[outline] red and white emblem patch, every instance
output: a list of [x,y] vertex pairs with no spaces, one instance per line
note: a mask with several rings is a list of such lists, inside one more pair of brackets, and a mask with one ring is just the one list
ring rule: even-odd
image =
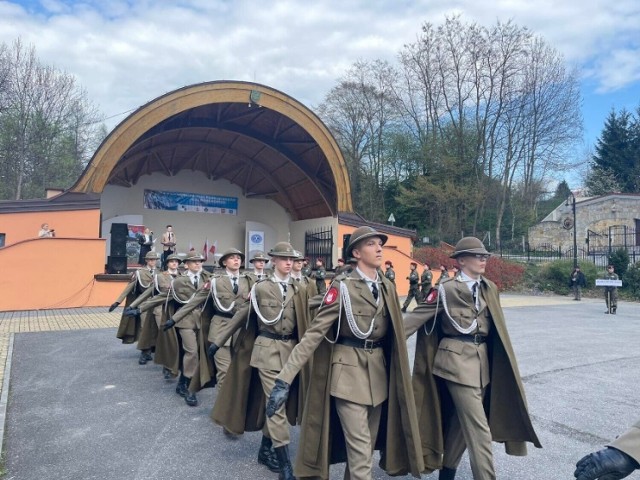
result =
[[433,304],[436,300],[438,295],[438,290],[432,287],[427,296],[425,300],[425,303],[429,304]]
[[326,293],[323,302],[324,305],[330,305],[334,303],[338,297],[338,291],[336,287],[331,287]]

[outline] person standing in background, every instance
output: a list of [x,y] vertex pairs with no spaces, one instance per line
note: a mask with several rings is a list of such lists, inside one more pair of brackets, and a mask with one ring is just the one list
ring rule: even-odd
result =
[[579,301],[581,300],[581,288],[586,286],[586,279],[584,273],[581,271],[579,266],[576,266],[573,271],[570,277],[569,285],[572,289],[574,296],[574,300]]
[[55,231],[54,229],[50,229],[48,224],[47,223],[43,223],[40,230],[39,231],[39,235],[38,233],[39,238],[51,238],[55,237]]
[[316,258],[316,270],[314,274],[318,294],[324,295],[326,292],[326,284],[325,280],[326,276],[326,272],[324,264],[324,260],[321,258]]
[[409,291],[405,301],[402,307],[402,312],[405,313],[411,301],[414,297],[418,304],[420,299],[419,288],[419,277],[417,271],[417,262],[411,262],[410,267],[410,273],[407,278],[409,281]]
[[163,233],[161,240],[163,246],[162,263],[164,267],[166,259],[171,254],[175,253],[176,240],[172,225],[167,225],[165,233]]
[[395,285],[395,271],[394,271],[392,262],[388,259],[385,263],[385,271],[384,275],[389,281]]
[[[604,288],[605,299],[607,307],[607,311],[605,311],[605,314],[616,314],[617,306],[617,287],[612,286],[608,286]],[[619,280],[619,276],[614,272],[614,266],[611,264],[609,264],[606,272],[603,278],[609,280]]]
[[137,240],[140,246],[140,250],[139,254],[138,263],[143,266],[146,254],[151,251],[153,244],[153,232],[147,227],[146,227],[143,234],[139,234],[137,237]]
[[420,288],[421,290],[419,303],[425,301],[428,294],[432,287],[432,278],[433,276],[428,263],[424,263],[424,269],[421,275],[420,282]]

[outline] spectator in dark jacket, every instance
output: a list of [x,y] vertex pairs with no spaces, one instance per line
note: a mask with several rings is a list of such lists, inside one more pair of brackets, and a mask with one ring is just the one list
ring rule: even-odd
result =
[[570,277],[569,285],[572,289],[574,296],[574,300],[581,301],[581,288],[586,286],[586,279],[584,273],[581,271],[579,266],[576,266],[573,271]]

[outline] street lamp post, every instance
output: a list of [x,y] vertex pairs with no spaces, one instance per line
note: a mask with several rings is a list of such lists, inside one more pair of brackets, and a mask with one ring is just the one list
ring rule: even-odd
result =
[[571,201],[573,221],[573,252],[574,268],[578,267],[577,252],[577,237],[576,232],[577,234],[576,217],[576,200],[575,196],[572,192],[567,200],[566,205],[569,205],[570,200]]

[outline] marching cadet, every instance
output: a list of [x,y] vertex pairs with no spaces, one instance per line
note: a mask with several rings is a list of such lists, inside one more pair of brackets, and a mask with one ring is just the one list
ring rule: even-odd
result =
[[185,317],[195,315],[199,316],[202,334],[199,338],[199,361],[196,378],[191,381],[188,388],[189,392],[185,400],[190,405],[198,404],[194,401],[195,394],[201,389],[211,385],[214,376],[214,383],[221,387],[223,383],[231,361],[231,339],[213,355],[208,354],[209,345],[218,329],[228,322],[235,312],[236,308],[244,303],[254,282],[249,275],[240,273],[240,269],[245,257],[242,252],[234,248],[230,248],[223,253],[219,260],[219,266],[224,268],[224,272],[214,274],[209,280],[203,289],[199,290],[191,300],[178,311],[172,319],[178,325]]
[[[606,314],[616,314],[618,296],[617,291],[617,287],[613,286],[604,287],[605,300],[607,308]],[[607,267],[607,271],[602,278],[612,280],[619,280],[619,276],[614,272],[614,267],[611,263]]]
[[394,271],[392,262],[390,260],[386,260],[388,261],[385,261],[385,271],[384,275],[389,281],[395,285],[395,271]]
[[265,266],[269,261],[269,259],[264,252],[260,251],[256,251],[253,256],[249,261],[253,266],[253,271],[247,272],[247,274],[251,276],[254,282],[267,278],[269,274],[264,270]]
[[301,252],[295,252],[299,255],[295,258],[294,258],[290,274],[293,282],[297,285],[304,289],[307,300],[308,310],[307,314],[309,319],[313,318],[316,309],[319,307],[322,300],[322,296],[318,294],[315,282],[302,274],[302,272],[304,257]]
[[418,305],[420,297],[419,288],[419,277],[417,271],[417,262],[411,262],[410,267],[410,273],[407,278],[409,281],[409,291],[404,303],[402,307],[402,313],[406,312],[409,305],[412,299],[415,299]]
[[388,237],[365,225],[353,231],[345,255],[357,258],[357,267],[348,275],[335,277],[315,318],[276,378],[267,406],[267,416],[280,412],[299,372],[312,358],[311,375],[301,427],[301,434],[295,466],[295,476],[329,478],[329,464],[347,461],[345,478],[368,480],[372,479],[372,457],[374,449],[381,450],[381,467],[391,475],[410,473],[419,478],[420,472],[424,470],[405,336],[399,302],[393,285],[376,271],[382,265],[382,248]]
[[321,258],[316,258],[316,269],[314,273],[315,281],[318,293],[324,295],[326,292],[326,270],[324,264],[324,260]]
[[137,347],[155,345],[154,363],[163,365],[163,373],[165,380],[169,380],[173,377],[178,375],[179,367],[179,350],[177,336],[174,329],[164,332],[163,327],[165,322],[174,311],[174,302],[169,302],[172,281],[179,275],[178,268],[181,262],[179,255],[175,253],[168,255],[166,261],[167,270],[161,272],[155,271],[153,284],[142,294],[125,310],[125,314],[132,315],[142,315],[150,311],[155,321],[148,321],[143,325]]
[[429,293],[432,287],[432,280],[433,276],[428,263],[425,263],[423,271],[420,278],[420,299],[419,303],[424,301]]
[[[211,347],[214,351],[231,337],[237,329],[242,328],[227,378],[218,396],[211,415],[213,420],[235,434],[263,429],[263,437],[257,460],[273,471],[281,470],[280,479],[293,480],[288,448],[290,437],[288,423],[295,424],[301,417],[307,376],[303,374],[300,382],[293,386],[289,405],[280,407],[265,423],[264,412],[265,400],[271,392],[276,376],[293,349],[306,330],[308,323],[305,289],[291,278],[290,273],[294,260],[300,255],[288,242],[278,242],[269,253],[274,268],[270,277],[255,284],[251,290],[250,299],[217,334]],[[248,366],[257,369],[260,385],[251,382],[252,372]],[[278,460],[272,463],[269,457],[272,447]],[[246,397],[239,398],[239,392],[245,392]],[[257,417],[254,412],[262,412]]]
[[450,278],[448,272],[447,268],[445,265],[441,265],[440,268],[440,275],[435,285],[438,286],[442,282]]
[[310,265],[309,264],[309,258],[305,257],[304,256],[302,270],[301,269],[302,275],[303,275],[310,278],[312,274],[312,270]]
[[[182,369],[176,389],[176,393],[185,398],[185,402],[190,406],[197,406],[197,397],[188,390],[191,379],[198,370],[199,358],[199,338],[202,334],[201,325],[200,310],[193,310],[181,315],[181,310],[193,299],[198,291],[203,289],[204,284],[209,280],[210,274],[202,269],[204,257],[194,251],[190,251],[184,260],[188,270],[184,275],[176,277],[172,282],[171,289],[172,301],[176,302],[176,306],[180,308],[174,316],[166,321],[163,330],[167,331],[175,326],[182,345]],[[176,322],[175,318],[180,318]]]
[[338,258],[337,263],[337,265],[334,270],[334,273],[336,276],[342,273],[343,273],[346,268],[345,264],[345,260],[342,258]]
[[[151,251],[146,254],[145,258],[146,266],[137,270],[132,276],[130,282],[117,299],[109,308],[110,313],[126,298],[125,306],[129,306],[138,296],[151,286],[159,255],[155,252]],[[123,311],[116,337],[122,340],[122,343],[128,344],[136,342],[139,337],[141,326],[139,317],[125,315]],[[149,352],[141,352],[139,360],[145,363],[152,358]]]
[[452,480],[464,451],[468,448],[474,480],[496,480],[492,451],[492,439],[505,443],[507,455],[526,455],[526,441],[541,447],[530,420],[523,387],[504,319],[496,285],[483,276],[489,254],[480,240],[474,237],[465,237],[458,242],[451,257],[457,260],[461,270],[457,276],[440,282],[439,288],[404,319],[407,337],[418,331],[413,377],[415,398],[421,400],[417,407],[425,461],[429,469],[440,468],[439,480]]

